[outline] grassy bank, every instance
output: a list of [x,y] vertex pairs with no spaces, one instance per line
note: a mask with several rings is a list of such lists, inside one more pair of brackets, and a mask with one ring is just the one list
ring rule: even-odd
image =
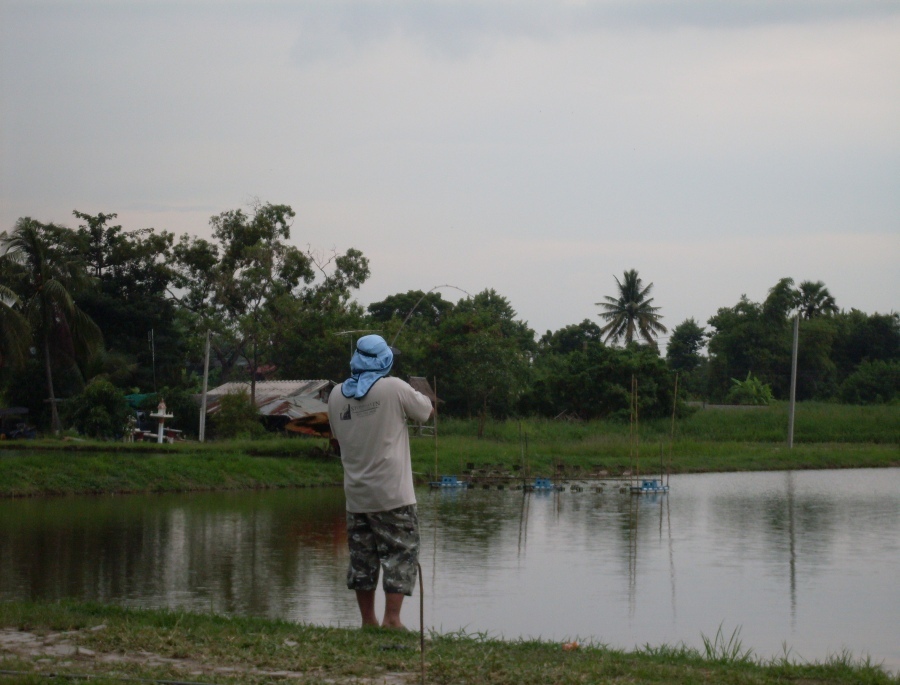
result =
[[[87,676],[94,682],[124,678],[226,683],[257,683],[287,680],[298,683],[421,682],[422,660],[417,634],[308,626],[278,621],[68,603],[0,603],[0,671],[18,673],[9,679],[15,682],[41,682],[48,675]],[[879,668],[844,653],[815,664],[795,663],[789,655],[773,660],[760,660],[738,640],[713,631],[702,650],[666,645],[625,652],[587,643],[566,649],[563,644],[537,641],[500,641],[481,635],[430,635],[425,648],[425,683],[461,683],[503,685],[600,682],[607,683],[705,683],[766,685],[778,683],[888,685],[900,680]]]
[[[900,441],[900,405],[862,406],[810,402],[798,404],[795,414],[794,444],[837,443],[869,443],[897,445]],[[687,407],[683,416],[676,417],[674,431],[676,440],[785,443],[787,438],[789,404],[776,403],[766,407]],[[595,421],[577,422],[554,420],[529,419],[522,421],[487,421],[483,437],[504,442],[518,442],[522,433],[534,440],[545,442],[567,442],[588,441],[599,436],[625,438],[630,437],[631,427],[628,422],[612,421]],[[641,440],[645,442],[670,441],[673,429],[672,418],[650,420],[639,419],[638,427]],[[474,420],[439,420],[442,436],[475,436],[478,423]]]
[[342,470],[338,460],[315,449],[295,449],[292,457],[253,456],[239,452],[169,448],[162,453],[146,453],[128,449],[117,451],[96,451],[87,446],[82,450],[29,450],[0,458],[0,496],[24,496],[148,492],[172,492],[297,487],[310,487],[342,483]]
[[[675,421],[674,440],[671,420],[640,422],[636,449],[629,424],[610,422],[573,422],[542,420],[487,422],[482,439],[477,437],[477,421],[439,420],[439,440],[426,437],[412,439],[413,467],[421,482],[436,472],[462,474],[471,468],[552,475],[564,470],[567,476],[605,471],[610,476],[619,476],[636,468],[643,474],[669,470],[674,473],[900,466],[900,406],[861,407],[824,404],[801,404],[797,412],[794,449],[786,448],[787,405],[762,408],[698,410]],[[0,496],[121,492],[155,492],[312,486],[341,483],[340,461],[327,453],[327,442],[321,439],[271,438],[265,440],[167,444],[123,443],[52,439],[2,443],[0,453]]]

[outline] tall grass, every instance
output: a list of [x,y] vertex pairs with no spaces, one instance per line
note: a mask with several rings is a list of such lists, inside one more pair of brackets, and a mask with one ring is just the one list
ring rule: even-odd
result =
[[701,638],[704,646],[705,658],[709,660],[727,663],[747,663],[752,661],[754,652],[750,648],[745,649],[740,638],[740,626],[736,627],[726,639],[721,623],[714,637],[710,638],[701,633]]
[[[809,402],[797,404],[794,437],[795,443],[855,443],[900,444],[900,405],[859,406]],[[789,404],[781,402],[765,407],[728,407],[686,408],[675,421],[675,438],[686,439],[737,442],[784,442],[787,438]],[[628,437],[632,428],[627,422],[612,420],[574,421],[528,418],[529,419],[486,422],[483,439],[518,443],[520,436],[539,442],[558,442],[587,441],[602,436]],[[672,421],[668,419],[640,420],[637,427],[642,441],[669,440],[672,432]],[[441,419],[439,428],[442,436],[475,436],[477,432],[477,419]]]
[[639,422],[634,435],[628,422],[605,420],[577,422],[534,418],[486,422],[482,438],[477,438],[477,420],[445,419],[440,422],[438,445],[427,439],[413,440],[414,467],[421,473],[434,474],[436,456],[438,471],[446,473],[465,472],[471,464],[476,470],[498,466],[549,476],[559,471],[604,472],[617,476],[637,469],[640,473],[772,470],[900,466],[900,406],[875,406],[863,407],[817,403],[799,403],[795,421],[795,444],[792,450],[787,447],[788,406],[783,403],[761,408],[712,408],[691,410],[675,420],[674,431],[671,418]]

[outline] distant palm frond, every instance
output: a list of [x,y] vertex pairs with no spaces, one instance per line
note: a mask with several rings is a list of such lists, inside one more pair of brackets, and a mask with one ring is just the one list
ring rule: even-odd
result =
[[608,322],[599,331],[605,336],[605,341],[617,342],[622,339],[627,344],[633,342],[636,333],[649,344],[656,345],[655,337],[660,333],[667,332],[667,328],[660,322],[661,316],[657,312],[660,308],[652,305],[653,299],[647,297],[652,289],[653,283],[644,286],[636,270],[632,269],[624,272],[622,281],[615,277],[619,292],[619,297],[605,296],[603,302],[594,303],[605,310],[598,315]]

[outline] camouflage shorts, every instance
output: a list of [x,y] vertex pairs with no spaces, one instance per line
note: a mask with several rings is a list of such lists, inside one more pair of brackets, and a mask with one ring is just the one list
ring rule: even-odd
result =
[[417,510],[414,504],[383,512],[369,513],[357,513],[347,512],[348,541],[350,553],[350,560],[347,577],[347,588],[354,590],[374,590],[377,586],[380,567],[384,567],[383,588],[385,592],[411,595],[416,581],[419,543],[419,535]]

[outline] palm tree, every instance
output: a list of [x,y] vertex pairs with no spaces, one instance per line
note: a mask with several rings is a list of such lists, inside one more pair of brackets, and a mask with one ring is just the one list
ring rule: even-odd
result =
[[17,283],[25,317],[31,329],[35,345],[43,355],[52,429],[57,433],[61,428],[56,402],[53,381],[54,364],[73,363],[76,357],[85,356],[102,345],[102,335],[95,323],[76,306],[70,292],[84,285],[87,277],[77,261],[72,259],[61,250],[62,230],[52,224],[44,225],[28,217],[19,220],[11,234],[4,233],[0,236],[3,252],[0,258],[4,271],[13,276]]
[[16,308],[20,303],[19,299],[11,289],[4,285],[0,285],[0,367],[7,366],[19,366],[25,361],[29,349],[31,334],[27,319]]
[[813,282],[809,281],[804,281],[799,286],[799,309],[801,316],[806,319],[810,319],[816,316],[835,314],[838,310],[835,300],[822,281]]
[[636,331],[648,344],[657,345],[654,337],[660,333],[667,332],[667,328],[660,323],[661,315],[657,314],[659,307],[652,306],[653,298],[647,297],[653,286],[652,282],[644,287],[637,271],[633,269],[625,271],[621,282],[616,278],[619,293],[618,297],[604,296],[604,302],[594,303],[606,310],[598,315],[608,322],[599,332],[606,335],[605,341],[617,342],[623,337],[626,344],[631,343],[634,339]]

